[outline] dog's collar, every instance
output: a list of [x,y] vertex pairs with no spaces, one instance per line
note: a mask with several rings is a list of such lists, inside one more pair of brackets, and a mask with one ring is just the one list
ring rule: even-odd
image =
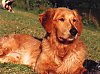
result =
[[[32,36],[34,37],[34,38],[40,41],[44,40],[43,39],[43,38],[40,38]],[[47,40],[47,38],[50,34],[51,33],[46,33],[45,37],[43,37],[46,38]]]
[[46,37],[50,36],[50,33],[46,33],[45,37],[43,38],[48,38]]

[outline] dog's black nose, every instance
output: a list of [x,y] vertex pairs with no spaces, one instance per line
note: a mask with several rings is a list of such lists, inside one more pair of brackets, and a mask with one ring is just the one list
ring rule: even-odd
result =
[[74,36],[78,33],[77,29],[76,28],[72,28],[70,31],[71,35]]

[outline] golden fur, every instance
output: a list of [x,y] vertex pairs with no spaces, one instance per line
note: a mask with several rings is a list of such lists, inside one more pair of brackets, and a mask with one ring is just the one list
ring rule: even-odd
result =
[[34,69],[36,61],[37,58],[40,53],[40,44],[41,42],[28,35],[20,34],[13,34],[11,35],[2,37],[1,39],[0,37],[0,61],[1,63],[8,62],[18,63],[21,64],[25,64],[33,67],[33,69]]
[[0,38],[0,61],[3,62],[12,62],[21,64],[25,64],[31,66],[32,66],[33,70],[39,73],[40,74],[82,74],[82,73],[84,69],[82,65],[85,58],[86,53],[86,49],[85,46],[82,41],[79,40],[79,37],[81,33],[82,29],[82,25],[81,18],[77,13],[75,10],[71,10],[66,8],[51,8],[47,10],[47,11],[40,15],[40,19],[39,17],[40,22],[43,26],[47,33],[47,36],[41,41],[35,39],[28,35],[17,34],[11,35],[4,37]]

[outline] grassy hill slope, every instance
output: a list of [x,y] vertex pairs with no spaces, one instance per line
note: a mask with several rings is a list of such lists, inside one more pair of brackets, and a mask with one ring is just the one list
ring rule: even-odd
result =
[[14,33],[23,33],[32,35],[40,38],[44,37],[45,33],[44,30],[38,21],[38,16],[33,14],[34,13],[30,13],[28,12],[15,10],[15,13],[13,14],[8,12],[8,11],[0,9],[0,36],[1,36]]

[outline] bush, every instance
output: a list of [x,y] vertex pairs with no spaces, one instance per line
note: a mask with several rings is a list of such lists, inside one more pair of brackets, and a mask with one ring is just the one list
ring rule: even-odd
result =
[[35,10],[36,12],[36,10],[40,13],[41,12],[51,6],[50,5],[50,4],[48,0],[16,0],[15,4],[14,5],[19,8],[21,8],[27,10]]
[[88,27],[92,27],[92,28],[96,29],[95,23],[94,23],[90,20],[86,19],[88,18],[83,18],[83,20],[82,20],[84,25]]

